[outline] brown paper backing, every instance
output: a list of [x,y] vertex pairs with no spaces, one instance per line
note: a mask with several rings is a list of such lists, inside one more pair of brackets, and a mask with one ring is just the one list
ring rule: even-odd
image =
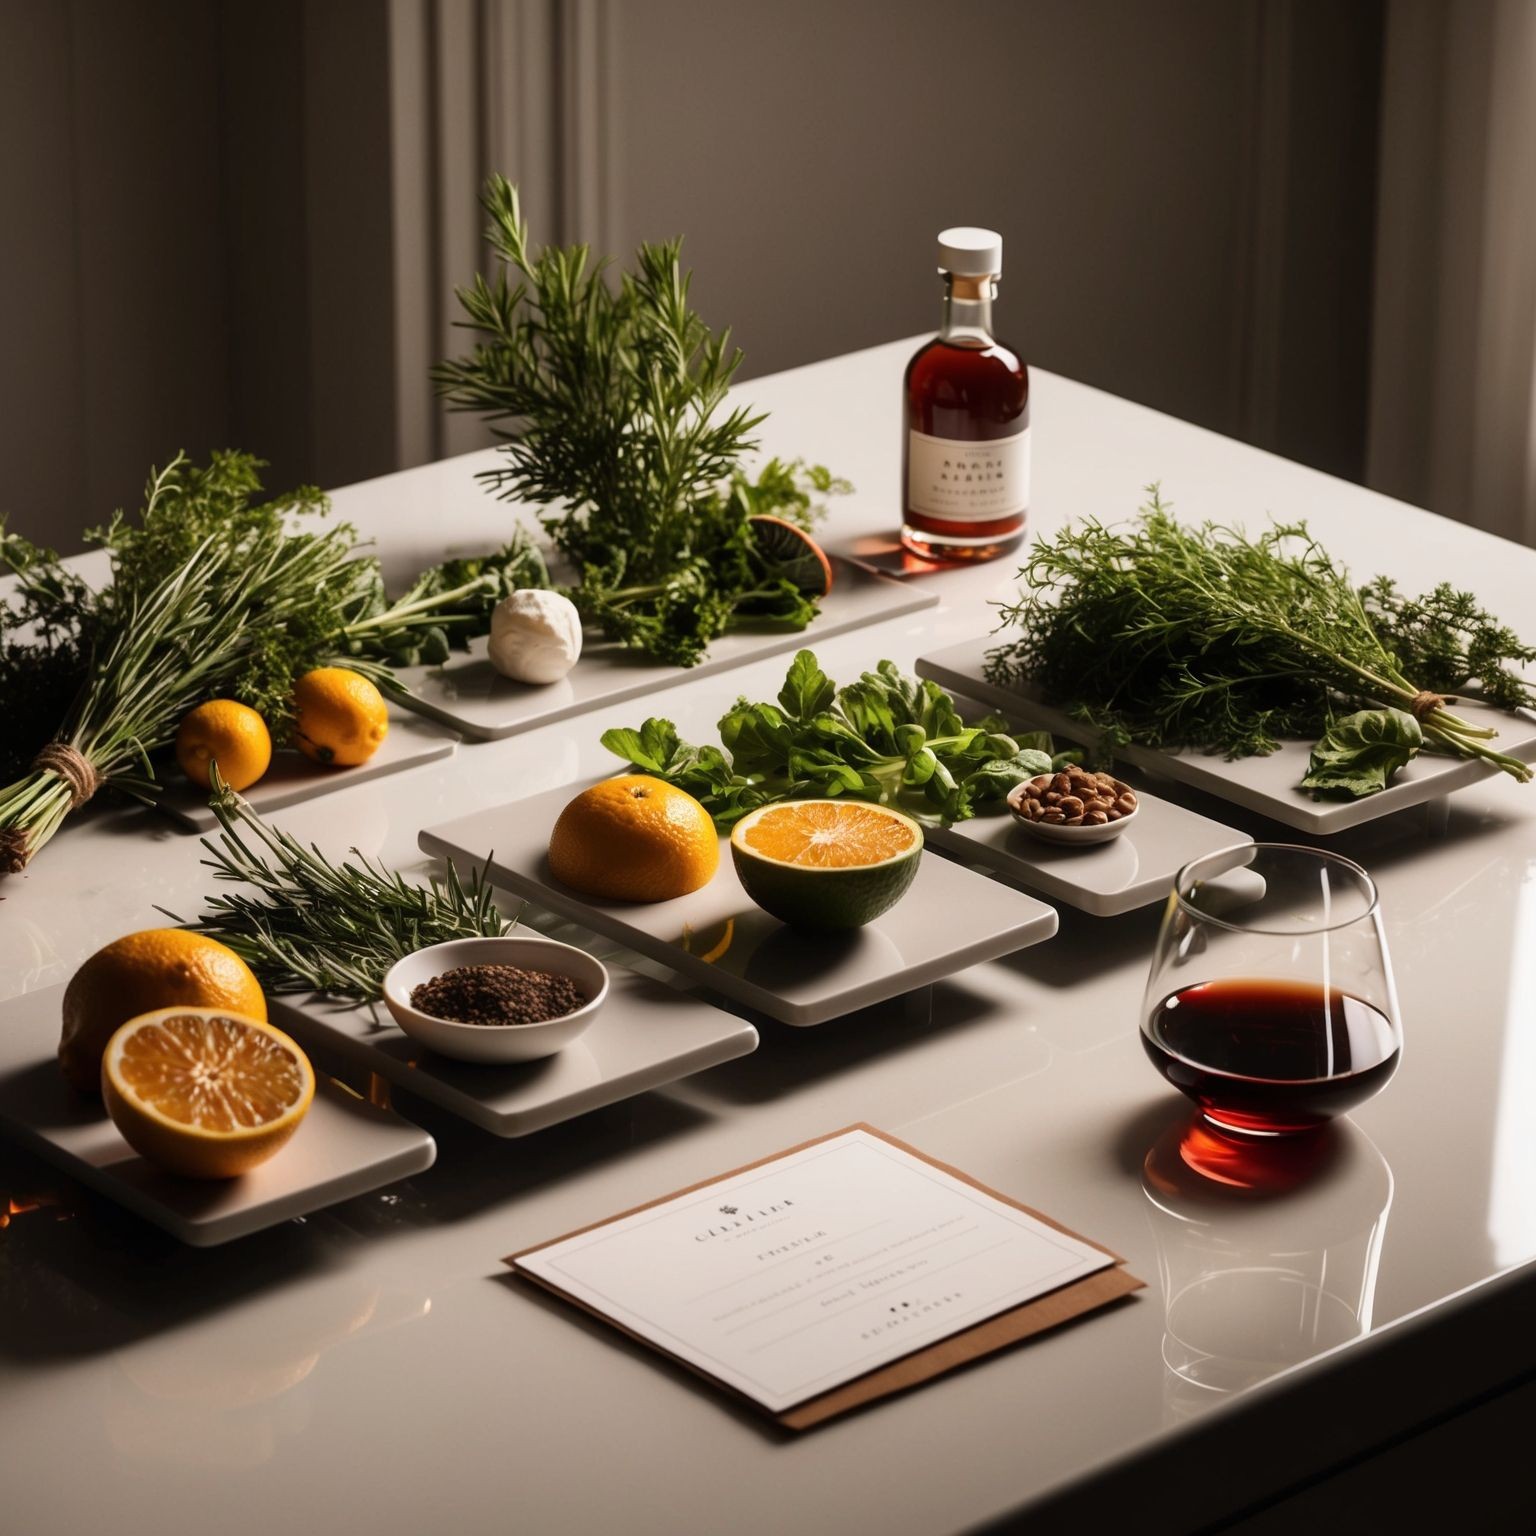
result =
[[[520,1278],[538,1285],[670,1359],[791,1430],[803,1430],[915,1386],[1120,1299],[1145,1285],[1125,1269],[1123,1257],[1060,1223],[868,1124],[857,1123],[705,1180],[509,1256],[503,1260]],[[776,1413],[709,1373],[659,1346],[518,1264],[527,1255],[846,1134],[853,1129],[868,1133],[939,1169],[966,1184],[1115,1259],[1114,1266],[1068,1284],[930,1345],[789,1409]]]

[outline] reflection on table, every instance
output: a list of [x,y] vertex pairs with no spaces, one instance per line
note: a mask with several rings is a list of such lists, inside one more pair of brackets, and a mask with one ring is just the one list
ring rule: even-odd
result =
[[1165,1313],[1163,1351],[1168,1417],[1179,1420],[1199,1413],[1224,1396],[1249,1387],[1369,1332],[1381,1248],[1394,1188],[1390,1167],[1372,1142],[1347,1119],[1305,1138],[1258,1140],[1223,1135],[1195,1116],[1172,1124],[1146,1154],[1142,1181],[1158,1248]]

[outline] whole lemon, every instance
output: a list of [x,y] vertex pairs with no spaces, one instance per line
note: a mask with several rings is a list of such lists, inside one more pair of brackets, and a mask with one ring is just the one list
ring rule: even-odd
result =
[[270,734],[261,716],[249,706],[230,699],[215,699],[198,706],[182,719],[175,740],[175,753],[179,766],[190,781],[202,789],[210,788],[210,765],[216,765],[228,786],[238,792],[256,783],[269,768],[273,749]]
[[699,802],[685,792],[649,775],[633,774],[604,781],[582,792],[563,809],[552,831],[549,847],[550,873],[572,888],[604,899],[637,902],[665,901],[698,889],[712,880],[719,863],[719,839],[709,814]]
[[387,705],[377,686],[360,674],[345,668],[325,667],[306,672],[294,685],[295,743],[311,759],[329,766],[357,766],[369,760],[385,740],[389,727]]
[[139,1015],[167,1007],[222,1008],[264,1021],[268,1015],[263,991],[244,960],[228,947],[206,936],[180,929],[168,928],[139,931],[114,941],[85,960],[66,987],[62,1007],[62,1032],[59,1049],[60,1066],[67,1080],[82,1093],[99,1093],[102,1056],[109,1039],[122,1024]]

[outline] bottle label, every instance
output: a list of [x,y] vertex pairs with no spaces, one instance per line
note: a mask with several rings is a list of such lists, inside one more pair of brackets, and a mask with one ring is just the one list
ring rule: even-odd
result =
[[989,441],[965,441],[932,436],[916,430],[909,430],[907,509],[930,517],[958,521],[987,521],[1028,511],[1030,470],[1030,435],[1028,426],[1013,436]]

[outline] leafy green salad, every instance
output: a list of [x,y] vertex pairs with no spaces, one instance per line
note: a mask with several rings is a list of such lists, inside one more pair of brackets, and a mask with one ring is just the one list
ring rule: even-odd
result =
[[897,807],[924,822],[953,822],[974,816],[977,808],[1001,802],[1015,785],[1076,757],[1072,752],[1054,757],[1049,735],[1013,736],[996,716],[965,724],[952,698],[935,683],[905,674],[889,659],[840,688],[822,671],[812,651],[797,652],[775,702],[753,702],[741,697],[719,721],[720,746],[683,742],[671,721],[652,717],[637,729],[610,729],[600,738],[608,749],[640,771],[659,777],[696,797],[723,829],[760,806],[789,799],[850,797]]

